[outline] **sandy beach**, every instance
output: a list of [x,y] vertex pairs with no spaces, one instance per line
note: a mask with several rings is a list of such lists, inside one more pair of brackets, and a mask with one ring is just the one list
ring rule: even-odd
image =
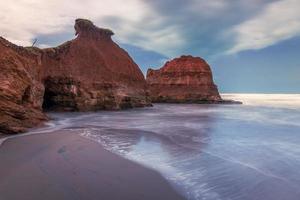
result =
[[25,136],[6,140],[0,147],[0,200],[54,200],[101,200],[151,200],[178,200],[184,198],[177,194],[164,178],[158,173],[125,159],[106,150],[97,143],[70,132],[66,131]]

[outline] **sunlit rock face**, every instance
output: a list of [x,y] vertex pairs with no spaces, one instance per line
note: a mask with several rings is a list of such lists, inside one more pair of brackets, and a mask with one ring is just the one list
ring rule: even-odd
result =
[[113,31],[96,27],[91,21],[83,19],[77,19],[74,27],[77,37],[76,39],[67,42],[55,48],[44,49],[42,61],[43,65],[43,80],[46,86],[45,93],[47,97],[43,107],[46,109],[75,110],[81,111],[103,109],[117,109],[146,106],[150,104],[146,90],[146,82],[142,73],[139,68],[126,51],[119,47],[111,38]]
[[217,103],[222,101],[217,88],[213,81],[212,73],[210,67],[206,62],[206,61],[199,57],[185,56],[181,56],[180,58],[176,58],[172,60],[167,62],[163,67],[157,70],[149,69],[147,73],[147,81],[150,93],[151,98],[153,102],[159,102],[196,103]]
[[77,19],[74,26],[77,37],[74,39],[54,48],[41,49],[33,47],[27,48],[14,45],[3,38],[0,38],[0,124],[0,133],[11,133],[24,132],[27,128],[32,127],[37,125],[47,119],[42,110],[86,111],[105,109],[120,109],[136,107],[141,107],[151,105],[147,90],[147,85],[144,77],[139,68],[126,51],[119,47],[111,38],[113,31],[96,27],[91,21],[83,19]]

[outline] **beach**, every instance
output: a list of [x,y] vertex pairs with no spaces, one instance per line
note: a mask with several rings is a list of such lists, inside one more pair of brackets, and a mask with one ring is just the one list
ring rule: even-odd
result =
[[191,200],[251,200],[255,199],[290,200],[299,200],[300,194],[300,137],[299,133],[300,109],[300,95],[226,94],[222,98],[242,101],[244,104],[234,105],[172,104],[155,104],[151,107],[119,111],[77,112],[50,112],[46,114],[52,119],[42,127],[31,129],[25,134],[12,135],[2,143],[3,139],[0,138],[0,200],[28,199],[32,200],[39,199],[102,199],[106,200],[115,199],[163,199],[169,200],[185,198]]
[[47,200],[75,200],[79,199],[90,200],[94,199],[117,200],[138,200],[142,199],[147,200],[165,200],[169,199],[176,200],[185,199],[176,193],[165,179],[158,173],[110,152],[106,150],[99,144],[93,141],[80,136],[69,131],[63,130],[49,133],[30,135],[8,139],[0,146],[0,200],[18,200],[16,199],[28,200],[40,199]]

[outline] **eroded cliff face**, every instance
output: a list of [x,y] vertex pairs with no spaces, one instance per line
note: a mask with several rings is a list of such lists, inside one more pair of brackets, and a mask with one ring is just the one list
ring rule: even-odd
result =
[[41,111],[48,110],[85,111],[104,109],[118,109],[147,106],[150,105],[150,100],[147,95],[146,82],[141,71],[125,50],[121,49],[111,38],[113,32],[107,29],[102,29],[97,27],[90,21],[83,19],[77,19],[75,24],[76,38],[57,47],[45,49],[19,47],[0,37],[0,112],[0,133],[12,133],[23,132],[29,127],[35,126],[47,118]]
[[11,133],[24,132],[28,128],[37,125],[47,118],[42,112],[42,107],[44,88],[39,79],[41,71],[41,64],[40,60],[41,54],[36,51],[32,48],[25,48],[17,46],[0,37],[0,111],[0,133]]
[[172,60],[167,62],[162,68],[157,70],[149,69],[147,73],[147,77],[146,79],[149,87],[150,93],[151,98],[153,102],[160,102],[189,103],[187,102],[196,103],[214,103],[221,102],[222,100],[218,92],[217,86],[214,84],[211,70],[209,65],[202,58],[189,56],[181,56],[180,58],[176,58]]
[[43,107],[49,109],[72,110],[77,110],[81,111],[103,109],[117,109],[146,106],[150,104],[146,91],[146,82],[139,68],[131,58],[128,53],[119,47],[111,38],[113,32],[109,30],[96,27],[92,22],[82,19],[76,19],[75,28],[77,38],[71,41],[67,42],[56,48],[44,49],[42,58],[43,68],[43,80],[45,84],[45,93],[47,97]]

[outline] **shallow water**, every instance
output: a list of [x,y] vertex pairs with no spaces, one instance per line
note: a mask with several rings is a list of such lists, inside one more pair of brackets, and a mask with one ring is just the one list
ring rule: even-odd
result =
[[98,141],[109,150],[149,167],[157,170],[165,177],[183,194],[189,199],[222,200],[300,200],[300,95],[241,95],[231,94],[224,97],[243,101],[244,105],[213,105],[155,104],[154,107],[123,111],[87,113],[49,113],[55,120],[48,123],[49,127],[30,131],[33,133],[64,129],[71,129],[86,137]]

